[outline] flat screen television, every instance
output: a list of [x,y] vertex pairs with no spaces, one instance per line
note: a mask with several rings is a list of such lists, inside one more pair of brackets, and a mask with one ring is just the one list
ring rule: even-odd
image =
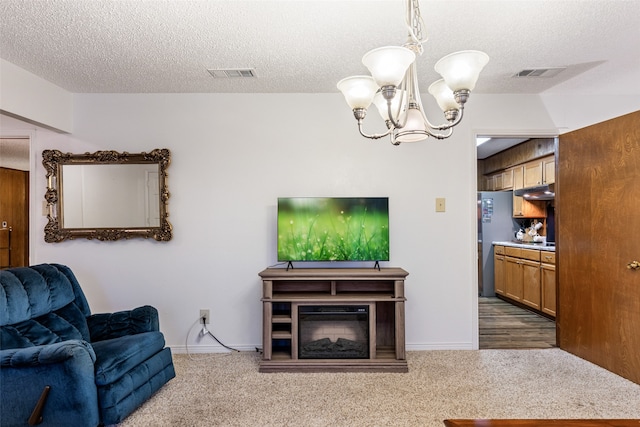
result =
[[277,241],[278,261],[389,261],[389,205],[387,197],[344,197],[338,198],[294,197],[292,198],[278,198],[277,215],[278,237]]

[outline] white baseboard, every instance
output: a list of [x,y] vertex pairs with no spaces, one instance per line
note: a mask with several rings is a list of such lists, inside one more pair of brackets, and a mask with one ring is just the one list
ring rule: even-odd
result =
[[[469,342],[462,342],[456,343],[447,342],[443,343],[415,344],[406,344],[406,351],[423,351],[446,350],[478,350]],[[189,345],[187,350],[186,346],[182,345],[183,346],[171,346],[171,351],[176,354],[181,354],[220,353],[227,353],[231,351],[220,345]],[[256,352],[256,349],[261,350],[261,345],[244,345],[240,346],[229,346],[243,352]]]
[[[228,353],[232,351],[220,345],[189,345],[188,348],[182,344],[177,346],[171,346],[172,353],[177,354],[188,354],[215,353]],[[256,348],[259,348],[261,351],[261,347],[255,346],[229,346],[242,352],[256,352]]]

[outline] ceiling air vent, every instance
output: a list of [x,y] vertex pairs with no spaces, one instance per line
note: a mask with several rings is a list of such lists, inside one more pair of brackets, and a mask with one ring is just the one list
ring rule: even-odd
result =
[[257,76],[255,69],[251,68],[247,68],[243,69],[206,69],[214,78],[256,78]]
[[554,67],[552,68],[537,68],[525,69],[518,72],[512,77],[521,78],[547,78],[554,77],[562,71],[566,69],[566,67]]

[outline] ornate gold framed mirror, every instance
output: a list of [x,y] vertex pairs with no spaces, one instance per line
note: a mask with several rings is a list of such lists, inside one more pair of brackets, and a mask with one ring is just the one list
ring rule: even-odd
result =
[[48,222],[45,228],[45,241],[51,243],[77,238],[96,239],[102,241],[112,241],[135,237],[152,238],[158,241],[169,241],[172,237],[172,227],[168,220],[168,206],[167,169],[170,163],[170,151],[166,149],[156,149],[150,152],[132,153],[112,151],[79,154],[63,153],[57,150],[43,150],[43,163],[46,170],[47,188],[45,196]]

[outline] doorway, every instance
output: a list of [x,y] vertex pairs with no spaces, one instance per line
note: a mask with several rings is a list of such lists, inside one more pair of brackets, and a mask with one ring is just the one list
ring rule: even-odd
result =
[[14,138],[0,138],[0,268],[29,266],[29,228],[30,138],[22,137]]
[[[515,275],[505,275],[505,259],[520,255],[512,253],[507,257],[502,253],[494,258],[492,241],[505,242],[506,246],[522,247],[529,257],[538,252],[533,244],[529,247],[523,243],[534,238],[527,236],[521,245],[513,243],[520,229],[533,232],[539,240],[555,233],[546,227],[549,207],[553,210],[553,201],[536,201],[532,203],[514,195],[514,191],[534,184],[524,185],[524,171],[530,165],[537,165],[541,176],[537,184],[546,183],[545,168],[549,163],[548,177],[555,186],[555,152],[557,138],[553,136],[495,136],[478,134],[477,139],[478,241],[478,345],[479,349],[534,348],[548,348],[556,346],[556,321],[540,303],[542,291],[550,276],[545,272],[544,282],[541,278],[543,274],[541,258],[526,262],[532,265],[522,271],[523,277]],[[494,262],[501,264],[500,273],[502,287],[507,282],[514,284],[505,295],[505,288],[499,287],[494,290],[494,272],[498,275]],[[529,299],[535,280],[538,288],[537,302]],[[538,236],[536,230],[529,230],[534,222],[545,222]],[[513,265],[522,264],[516,259],[510,259],[515,263],[508,263],[510,274],[516,274]],[[518,298],[518,293],[510,291],[524,285],[525,293]],[[484,200],[494,201],[490,209],[485,209]]]

